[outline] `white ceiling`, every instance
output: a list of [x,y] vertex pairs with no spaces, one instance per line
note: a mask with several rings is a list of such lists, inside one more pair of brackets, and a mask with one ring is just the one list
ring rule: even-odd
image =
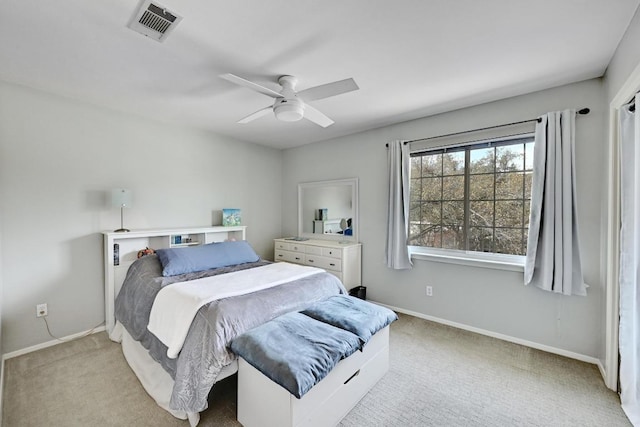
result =
[[[139,4],[137,0],[0,0],[0,79],[29,86],[98,105],[155,118],[167,122],[207,129],[225,135],[279,148],[292,147],[581,80],[602,76],[638,5],[640,0],[453,0],[295,0],[161,0],[157,2],[184,18],[162,44],[126,28]],[[233,73],[278,91],[277,77],[286,73],[299,77],[298,90],[353,76],[361,90],[311,103],[336,122],[324,129],[306,120],[291,123],[279,122],[270,114],[248,124],[236,124],[237,120],[272,103],[272,99],[217,77],[224,73]]]

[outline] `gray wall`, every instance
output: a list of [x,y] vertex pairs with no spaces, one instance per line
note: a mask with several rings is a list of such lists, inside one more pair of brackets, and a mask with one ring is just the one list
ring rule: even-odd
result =
[[2,303],[2,351],[7,353],[52,340],[47,333],[44,322],[35,316],[35,304],[47,302],[49,307],[48,322],[54,334],[64,336],[90,329],[104,321],[103,249],[101,231],[120,228],[119,210],[111,208],[104,198],[105,192],[118,186],[133,190],[133,208],[125,210],[125,226],[132,229],[211,225],[223,207],[237,207],[243,209],[243,223],[248,226],[248,239],[262,257],[273,258],[273,238],[281,237],[281,152],[201,131],[165,125],[161,123],[96,107],[31,89],[0,82],[0,192],[3,201],[0,209],[2,245],[0,283],[4,284]]
[[[363,245],[363,285],[367,286],[369,298],[389,305],[481,329],[592,357],[600,357],[602,350],[604,289],[600,273],[601,242],[600,237],[603,169],[602,162],[605,152],[603,87],[600,78],[417,120],[316,144],[285,150],[283,160],[283,235],[296,235],[297,182],[355,177],[359,177],[360,239]],[[523,285],[523,273],[416,260],[412,271],[392,271],[383,265],[386,225],[386,143],[395,139],[412,139],[461,131],[532,118],[549,111],[590,106],[592,114],[577,117],[577,143],[576,154],[578,185],[579,221],[585,279],[590,286],[587,297],[563,297]],[[425,297],[426,284],[433,285],[433,298]]]
[[605,75],[606,99],[608,103],[614,98],[631,73],[640,63],[640,43],[637,41],[640,40],[640,9],[638,9],[618,46],[616,51],[610,62]]

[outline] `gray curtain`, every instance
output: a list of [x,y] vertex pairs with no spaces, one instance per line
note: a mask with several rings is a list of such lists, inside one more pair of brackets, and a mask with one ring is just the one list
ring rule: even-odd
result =
[[566,110],[561,112],[551,112],[542,116],[536,126],[530,218],[524,279],[525,285],[533,285],[545,290],[566,295],[586,295],[586,286],[583,280],[579,246],[576,200],[575,151],[575,110]]
[[386,245],[386,263],[389,268],[396,269],[411,269],[412,265],[407,245],[409,212],[409,195],[410,163],[409,146],[400,141],[394,141],[388,144],[388,223]]
[[[621,209],[619,290],[620,288],[619,339],[620,367],[619,372],[622,407],[632,424],[640,427],[640,287],[639,283],[640,273],[640,228],[638,222],[640,215],[640,170],[640,116],[629,110],[629,106],[623,106],[620,110],[620,169]],[[636,95],[635,101],[637,107],[640,96]]]

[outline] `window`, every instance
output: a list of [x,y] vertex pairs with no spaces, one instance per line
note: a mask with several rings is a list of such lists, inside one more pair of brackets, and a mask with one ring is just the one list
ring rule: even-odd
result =
[[410,212],[409,245],[435,248],[517,255],[526,255],[532,177],[534,140],[532,135],[522,135],[515,138],[411,153]]

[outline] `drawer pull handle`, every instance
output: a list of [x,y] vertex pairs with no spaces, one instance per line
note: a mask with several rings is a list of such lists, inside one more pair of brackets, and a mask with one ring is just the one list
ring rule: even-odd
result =
[[332,266],[335,266],[335,263],[331,263],[328,265]]
[[295,257],[296,260],[300,260],[300,257]]
[[308,262],[312,263],[315,261],[313,259],[309,259]]
[[343,383],[346,385],[348,383],[354,378],[359,375],[360,371],[360,369],[358,370],[350,377]]
[[277,256],[282,257],[283,257],[283,254],[280,254]]

